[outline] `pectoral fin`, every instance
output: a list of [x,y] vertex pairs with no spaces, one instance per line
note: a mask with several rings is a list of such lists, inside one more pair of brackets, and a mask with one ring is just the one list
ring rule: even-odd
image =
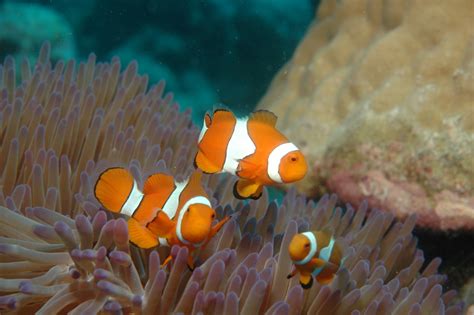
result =
[[236,172],[236,175],[244,179],[253,180],[257,177],[260,172],[261,174],[261,165],[252,159],[256,159],[255,158],[254,154],[243,159],[239,160],[238,168]]
[[293,277],[297,274],[297,270],[294,266],[292,270],[287,276],[287,279],[291,279]]
[[139,224],[139,222],[133,218],[128,219],[128,226],[130,241],[136,245],[141,248],[145,248],[146,249],[154,247],[158,245],[158,240],[156,236],[154,236],[152,232],[145,227]]
[[164,261],[161,266],[161,268],[165,268],[168,264],[173,258],[170,254]]
[[195,267],[194,264],[194,260],[191,252],[188,253],[187,264],[188,268],[191,272],[194,271]]
[[158,211],[158,212],[154,220],[147,225],[147,228],[152,232],[158,237],[168,238],[173,232],[176,225],[176,223],[170,219],[166,213],[162,211]]
[[209,237],[210,238],[211,238],[218,233],[220,229],[224,226],[224,224],[230,220],[232,218],[229,216],[227,216],[215,225],[211,227],[211,231]]
[[249,199],[247,198],[258,199],[262,194],[262,186],[252,181],[244,179],[238,179],[234,185],[233,192],[235,197],[239,199]]
[[325,266],[326,265],[326,261],[323,260],[319,258],[315,257],[311,259],[311,264],[315,264],[313,266],[316,268],[320,268]]

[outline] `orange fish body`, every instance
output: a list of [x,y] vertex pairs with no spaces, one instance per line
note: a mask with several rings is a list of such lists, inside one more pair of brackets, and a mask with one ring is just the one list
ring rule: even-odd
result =
[[[178,245],[187,247],[191,252],[208,242],[230,218],[226,217],[216,225],[212,226],[215,215],[207,195],[201,185],[201,173],[196,170],[187,181],[176,184],[172,176],[158,173],[151,176],[146,180],[142,192],[138,187],[132,175],[125,168],[109,168],[99,176],[94,190],[96,198],[104,207],[110,211],[123,214],[129,217],[128,224],[130,241],[141,248],[151,248],[160,244],[169,246]],[[193,267],[191,255],[188,264]],[[165,262],[169,262],[169,256]]]
[[199,137],[198,150],[195,160],[195,166],[207,173],[227,172],[238,176],[239,178],[234,187],[234,195],[241,199],[249,198],[258,199],[262,193],[262,186],[294,182],[303,178],[307,171],[307,164],[302,152],[274,127],[278,118],[271,112],[264,110],[254,112],[247,118],[236,118],[230,111],[221,109],[214,111],[213,118],[207,113],[204,119],[204,125]]
[[326,284],[332,281],[334,276],[342,262],[342,252],[341,247],[337,241],[329,234],[321,231],[310,231],[295,235],[291,241],[288,249],[295,268],[287,277],[290,278],[299,273],[300,277],[300,283],[304,289],[308,289],[312,287],[314,277],[320,284]]

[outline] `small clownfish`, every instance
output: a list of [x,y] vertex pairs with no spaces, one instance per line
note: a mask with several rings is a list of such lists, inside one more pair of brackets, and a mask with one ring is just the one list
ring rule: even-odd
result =
[[[144,185],[143,192],[139,190],[133,176],[125,168],[109,168],[100,174],[94,189],[96,198],[104,207],[110,211],[123,214],[130,217],[127,222],[128,226],[130,241],[141,248],[151,248],[160,245],[171,246],[175,245],[184,246],[189,249],[188,262],[189,269],[193,270],[194,266],[192,251],[206,244],[223,226],[231,217],[226,217],[214,226],[211,225],[217,213],[212,208],[208,197],[201,185],[201,172],[195,171],[188,180],[181,183],[175,183],[173,176],[159,173],[149,176]],[[171,260],[171,255],[164,260],[163,267]]]
[[300,283],[304,289],[308,289],[312,287],[314,276],[319,283],[324,284],[330,283],[334,277],[342,262],[342,252],[341,247],[337,241],[329,234],[321,231],[317,231],[313,232],[309,231],[295,235],[290,242],[288,250],[294,265],[294,270],[287,276],[288,280],[299,272],[300,276]]
[[206,113],[203,126],[198,141],[198,152],[195,158],[194,165],[206,173],[213,173],[226,172],[236,175],[240,178],[234,185],[234,194],[236,198],[243,199],[249,198],[258,199],[262,194],[263,185],[271,185],[294,182],[303,178],[307,171],[307,164],[304,156],[300,150],[275,128],[277,118],[272,112],[264,110],[255,111],[247,118],[236,118],[230,111],[223,109],[214,110],[213,117]]

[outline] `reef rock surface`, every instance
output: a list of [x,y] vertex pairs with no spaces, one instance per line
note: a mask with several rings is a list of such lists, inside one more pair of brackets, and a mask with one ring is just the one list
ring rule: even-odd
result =
[[308,154],[312,172],[300,186],[300,190],[315,195],[326,189],[336,192],[347,202],[358,204],[364,199],[368,199],[371,206],[393,211],[399,218],[414,212],[418,214],[418,225],[435,229],[474,229],[474,4],[471,0],[441,1],[423,0],[415,1],[351,0],[347,1],[322,0],[317,16],[291,60],[282,68],[258,106],[276,112],[279,117],[279,127]]

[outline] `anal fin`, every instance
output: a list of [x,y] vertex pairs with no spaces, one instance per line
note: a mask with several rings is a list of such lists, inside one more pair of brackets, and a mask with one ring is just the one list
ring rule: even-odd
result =
[[219,172],[221,169],[213,164],[199,149],[196,155],[194,162],[195,167],[201,169],[203,172],[211,174]]
[[195,268],[194,261],[193,257],[191,252],[188,252],[187,264],[188,268],[191,272],[193,272]]
[[300,274],[300,283],[304,290],[305,289],[310,289],[312,286],[314,281],[312,276],[310,275],[304,275]]
[[252,199],[257,200],[262,196],[263,192],[263,187],[264,186],[260,185],[256,192],[249,197]]
[[146,249],[154,247],[158,245],[158,240],[156,236],[149,230],[145,227],[139,224],[139,222],[133,218],[128,219],[128,226],[130,241],[136,245],[141,248],[145,248]]
[[262,194],[262,189],[263,189],[261,185],[252,181],[244,179],[238,179],[234,185],[234,187],[233,192],[235,197],[239,199],[249,199],[247,198],[258,199]]

